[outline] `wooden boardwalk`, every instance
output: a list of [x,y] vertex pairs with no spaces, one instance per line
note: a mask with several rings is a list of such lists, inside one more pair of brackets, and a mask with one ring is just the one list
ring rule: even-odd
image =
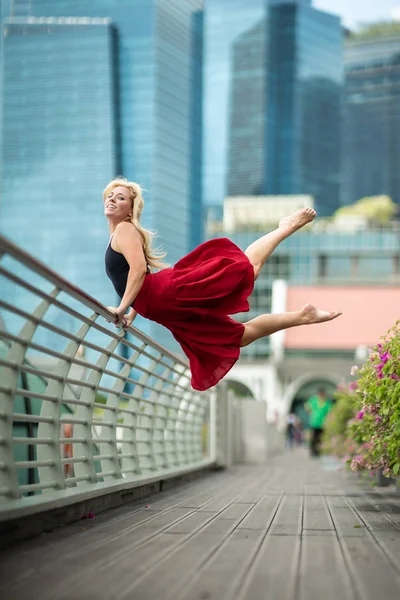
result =
[[9,600],[173,600],[400,600],[400,496],[392,489],[373,488],[350,474],[337,471],[329,460],[310,460],[305,451],[301,450],[272,459],[265,467],[238,467],[226,472],[215,473],[156,495],[139,504],[128,505],[96,516],[95,520],[84,520],[14,546],[0,555],[0,597]]

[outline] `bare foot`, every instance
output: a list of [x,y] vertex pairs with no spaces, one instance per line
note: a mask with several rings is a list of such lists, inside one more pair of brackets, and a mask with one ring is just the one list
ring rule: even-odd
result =
[[303,324],[311,324],[320,323],[333,320],[343,313],[336,311],[326,311],[320,310],[310,304],[306,304],[301,311],[301,316]]
[[304,208],[289,216],[282,218],[279,223],[279,228],[289,229],[292,233],[296,231],[301,228],[308,223],[314,220],[316,216],[316,211],[311,208]]

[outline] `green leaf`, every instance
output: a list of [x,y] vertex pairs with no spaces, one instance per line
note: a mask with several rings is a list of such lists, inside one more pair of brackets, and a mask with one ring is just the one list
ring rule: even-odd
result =
[[400,468],[400,463],[396,463],[393,467],[393,471],[394,475],[398,475]]

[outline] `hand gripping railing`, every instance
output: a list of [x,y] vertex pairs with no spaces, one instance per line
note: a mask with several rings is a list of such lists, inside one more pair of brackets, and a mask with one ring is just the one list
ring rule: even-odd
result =
[[132,326],[128,334],[116,330],[112,323],[114,316],[102,305],[5,238],[0,236],[0,475],[0,520],[33,513],[152,481],[194,470],[212,463],[215,443],[209,443],[210,393],[198,393],[191,388],[187,362],[162,347]]

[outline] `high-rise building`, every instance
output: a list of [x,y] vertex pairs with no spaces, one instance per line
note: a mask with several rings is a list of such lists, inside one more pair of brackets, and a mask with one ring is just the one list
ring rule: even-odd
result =
[[[113,297],[102,262],[108,231],[102,212],[101,192],[110,179],[119,174],[139,182],[145,189],[144,227],[158,231],[158,241],[168,253],[167,261],[173,263],[202,241],[201,179],[202,77],[202,0],[43,0],[26,3],[14,0],[5,38],[3,70],[4,92],[3,130],[3,190],[0,211],[0,230],[102,302],[112,305]],[[25,217],[24,228],[10,228],[6,223],[14,222],[16,201],[21,215]],[[169,332],[156,330],[159,343],[172,344]],[[146,323],[146,332],[155,336],[155,326]]]
[[310,194],[314,197],[316,209],[320,215],[330,215],[339,206],[340,152],[340,105],[342,74],[341,57],[342,36],[339,18],[311,7],[309,2],[273,2],[270,6],[267,18],[238,38],[233,45],[231,100],[231,114],[229,130],[229,159],[227,185],[227,195],[256,194]]
[[[0,231],[60,274],[103,302],[114,299],[106,291],[102,254],[107,244],[107,231],[102,209],[101,192],[105,182],[114,176],[118,167],[116,124],[118,117],[116,106],[115,31],[108,19],[53,19],[31,21],[5,22],[3,26],[2,169],[2,189],[0,205]],[[32,309],[28,301],[35,300],[27,295],[27,308]],[[17,299],[7,297],[8,301],[18,304]]]
[[342,179],[341,202],[345,205],[353,203],[362,197],[381,194],[389,195],[395,202],[400,204],[400,64],[400,24],[394,23],[377,27],[372,26],[348,37],[345,44],[345,82],[342,137],[343,141],[342,158]]
[[317,208],[320,215],[330,215],[339,205],[340,102],[342,79],[342,30],[339,17],[312,8],[310,0],[255,2],[235,1],[229,11],[229,18],[223,19],[224,1],[218,0],[210,4],[211,17],[206,10],[205,45],[205,122],[204,201],[208,204],[219,204],[226,195],[277,194],[312,194]]
[[265,17],[266,0],[205,0],[204,37],[204,121],[203,176],[203,201],[206,206],[213,205],[222,205],[223,200],[227,193],[226,189],[228,166],[228,137],[231,107],[231,64],[233,45],[240,36],[258,25],[261,19]]

